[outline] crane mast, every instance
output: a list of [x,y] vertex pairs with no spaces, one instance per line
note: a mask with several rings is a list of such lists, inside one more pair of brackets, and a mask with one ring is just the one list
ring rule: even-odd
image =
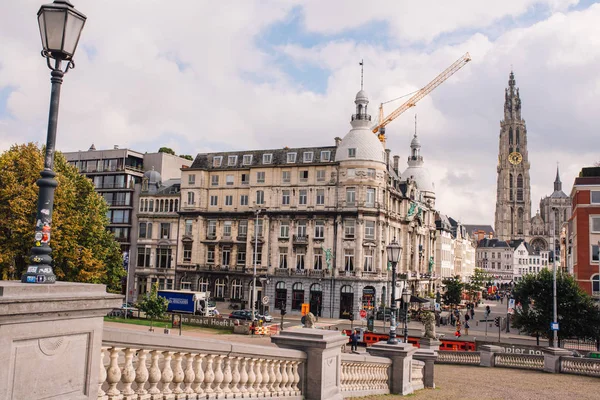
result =
[[378,134],[376,133],[380,132],[378,136],[380,141],[385,142],[385,126],[410,108],[415,106],[417,102],[423,98],[465,65],[472,60],[468,52],[450,66],[436,77],[424,87],[419,90],[410,98],[404,103],[386,117],[383,117],[383,103],[381,103],[379,111],[379,124],[373,128],[373,133]]

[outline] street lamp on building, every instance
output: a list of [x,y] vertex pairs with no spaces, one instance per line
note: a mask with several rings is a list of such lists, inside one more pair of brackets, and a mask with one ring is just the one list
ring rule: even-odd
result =
[[408,306],[410,302],[411,298],[411,291],[407,288],[409,287],[404,287],[402,295],[403,304],[404,308],[404,343],[408,343]]
[[21,279],[23,283],[39,283],[44,284],[53,283],[57,280],[52,267],[51,249],[49,244],[51,233],[54,191],[58,184],[55,178],[56,174],[53,170],[60,91],[64,74],[74,67],[73,57],[84,25],[86,20],[86,16],[74,8],[68,0],[56,0],[50,4],[42,5],[38,12],[38,21],[43,49],[42,56],[46,58],[47,64],[51,71],[51,93],[46,146],[45,150],[44,169],[40,174],[42,178],[37,181],[39,188],[37,213],[33,246],[30,253],[30,264]]
[[396,335],[396,301],[395,297],[396,277],[396,268],[400,258],[402,250],[395,237],[392,242],[386,247],[388,260],[391,264],[392,268],[392,276],[391,299],[391,317],[389,338],[387,344],[397,344],[398,342]]

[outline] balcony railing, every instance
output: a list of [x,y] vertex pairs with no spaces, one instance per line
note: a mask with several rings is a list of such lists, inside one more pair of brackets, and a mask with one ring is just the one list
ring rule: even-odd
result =
[[246,241],[247,239],[247,234],[238,234],[236,238],[237,241]]
[[308,242],[309,236],[307,235],[293,235],[293,243],[296,244],[307,244]]

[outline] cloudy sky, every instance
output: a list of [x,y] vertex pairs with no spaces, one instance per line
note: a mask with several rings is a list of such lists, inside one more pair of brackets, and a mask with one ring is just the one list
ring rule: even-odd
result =
[[[71,0],[88,18],[76,56],[76,68],[66,75],[62,93],[57,148],[63,151],[85,150],[94,142],[97,148],[128,147],[145,153],[166,145],[183,154],[214,151],[329,145],[349,131],[354,97],[360,86],[359,60],[365,59],[365,88],[370,95],[372,115],[380,103],[418,90],[468,50],[474,60],[387,128],[388,146],[405,161],[414,128],[414,114],[418,113],[418,128],[426,164],[435,180],[439,210],[466,223],[493,224],[499,125],[503,112],[504,91],[512,67],[520,90],[523,116],[527,123],[532,189],[532,212],[538,210],[540,197],[550,194],[558,161],[567,194],[579,169],[600,160],[598,127],[600,120],[600,4],[586,0],[482,0],[420,1],[373,0],[239,1]],[[42,57],[36,14],[42,1],[22,0],[3,3],[0,21],[0,151],[15,143],[45,140],[50,87],[49,72]],[[390,112],[399,102],[385,106]]]

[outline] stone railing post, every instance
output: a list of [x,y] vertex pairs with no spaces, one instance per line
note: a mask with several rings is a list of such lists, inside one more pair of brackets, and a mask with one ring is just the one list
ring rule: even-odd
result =
[[387,357],[392,360],[392,371],[390,375],[391,379],[390,390],[391,394],[407,395],[413,392],[413,388],[411,383],[412,363],[413,355],[419,350],[411,344],[400,343],[396,345],[390,345],[383,342],[378,342],[366,350],[373,356]]
[[552,373],[560,373],[560,356],[571,356],[571,351],[561,348],[547,347],[543,349],[544,353],[544,371]]
[[419,343],[420,349],[439,351],[439,348],[441,344],[441,341],[437,339],[425,338],[420,338]]
[[494,367],[494,353],[502,353],[502,348],[498,346],[490,345],[482,345],[480,348],[480,366],[490,367]]
[[425,388],[435,388],[434,375],[434,364],[438,356],[437,352],[431,349],[425,349],[421,348],[412,356],[417,360],[422,361],[425,363],[423,375],[423,382]]
[[[26,284],[15,281],[0,281],[0,366],[0,399],[38,399],[60,398],[99,399],[99,378],[104,379],[100,366],[102,355],[110,356],[102,352],[103,317],[114,308],[121,308],[123,295],[107,294],[105,285],[58,282],[54,284]],[[128,389],[130,382],[128,378],[125,383]],[[31,383],[34,376],[35,384]]]
[[306,329],[283,331],[278,335],[271,337],[271,341],[279,347],[304,351],[307,356],[306,365],[302,367],[304,371],[300,376],[304,382],[299,386],[303,389],[304,399],[309,400],[325,399],[342,400],[341,387],[341,346],[348,342],[348,338],[335,331],[328,331],[308,328]]

